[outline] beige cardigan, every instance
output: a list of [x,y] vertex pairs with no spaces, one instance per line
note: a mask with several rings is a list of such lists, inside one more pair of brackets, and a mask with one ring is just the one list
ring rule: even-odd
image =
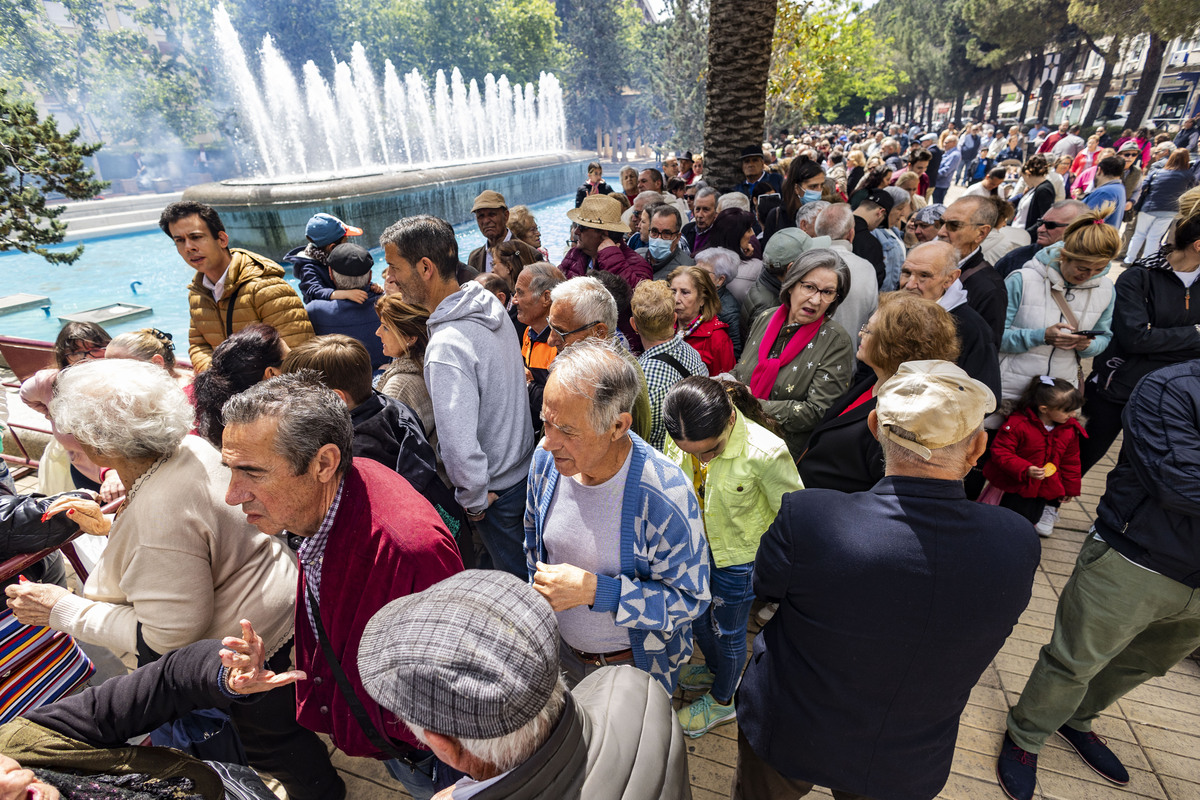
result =
[[202,639],[241,635],[239,619],[250,619],[271,654],[291,638],[298,570],[295,558],[281,538],[263,534],[248,523],[241,509],[224,503],[231,473],[220,464],[220,453],[200,437],[188,435],[174,455],[138,480],[132,500],[114,521],[105,550],[84,586],[83,597],[68,593],[51,609],[50,626],[90,643],[102,645],[118,653],[136,653],[138,624],[148,647],[162,654]]

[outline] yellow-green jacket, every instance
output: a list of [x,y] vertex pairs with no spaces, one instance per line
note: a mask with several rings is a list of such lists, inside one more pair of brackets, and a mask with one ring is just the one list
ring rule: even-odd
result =
[[[724,451],[708,464],[702,515],[714,564],[719,568],[748,563],[755,559],[760,539],[778,514],[784,493],[804,489],[785,442],[765,428],[747,419],[737,410],[734,426]],[[689,481],[694,482],[693,457],[681,451],[668,435],[665,445],[665,455],[682,468]]]

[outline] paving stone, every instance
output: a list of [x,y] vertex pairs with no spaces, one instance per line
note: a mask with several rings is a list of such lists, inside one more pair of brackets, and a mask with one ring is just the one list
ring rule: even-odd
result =
[[[1169,776],[1181,779],[1196,784],[1200,784],[1200,758],[1186,756],[1170,753],[1152,748],[1145,748],[1145,752],[1154,770],[1160,777]],[[1200,756],[1200,747],[1193,752],[1193,756]],[[1198,793],[1192,797],[1200,795],[1200,786],[1193,789]]]

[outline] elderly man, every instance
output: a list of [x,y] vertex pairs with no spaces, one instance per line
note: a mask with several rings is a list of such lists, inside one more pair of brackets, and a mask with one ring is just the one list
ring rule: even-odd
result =
[[662,172],[666,180],[674,179],[680,177],[681,172],[679,159],[675,156],[671,155],[664,158]]
[[629,233],[630,226],[622,221],[620,202],[611,197],[595,195],[585,198],[579,208],[567,211],[567,218],[577,226],[578,245],[568,250],[559,266],[565,276],[571,278],[585,275],[590,267],[610,272],[622,278],[633,288],[642,280],[649,279],[652,274],[651,266],[624,242],[624,236]]
[[706,186],[697,191],[692,205],[693,215],[693,220],[685,225],[682,230],[682,235],[690,252],[695,253],[702,249],[707,242],[710,231],[717,215],[717,205],[720,195],[716,189]]
[[633,403],[640,389],[637,369],[609,342],[593,339],[570,346],[553,362],[542,409],[547,432],[530,469],[525,524],[529,578],[557,613],[562,643],[562,667],[571,685],[608,664],[630,663],[652,675],[670,695],[675,691],[679,671],[693,649],[689,622],[705,611],[709,598],[709,558],[697,499],[681,469],[630,431]]
[[830,248],[836,251],[850,272],[849,289],[844,299],[836,310],[834,318],[857,343],[859,332],[878,306],[879,291],[875,281],[877,275],[871,263],[853,253],[852,242],[855,236],[854,216],[847,204],[836,204],[829,207],[818,217],[815,229],[818,234],[831,238]]
[[803,204],[796,213],[795,220],[796,226],[810,237],[816,236],[815,231],[815,223],[818,216],[822,212],[832,204],[827,201],[821,200],[816,200]]
[[293,275],[299,282],[301,297],[306,304],[314,300],[347,299],[361,303],[367,301],[366,293],[361,290],[340,289],[333,284],[327,272],[327,258],[330,252],[348,238],[363,235],[362,229],[349,225],[333,215],[326,213],[317,213],[308,221],[305,232],[307,244],[296,247],[285,255],[281,261],[292,264]]
[[[534,442],[520,348],[512,333],[511,320],[498,300],[480,284],[471,281],[460,286],[456,277],[456,242],[453,228],[445,221],[428,215],[400,219],[380,236],[390,277],[408,301],[431,310],[428,342],[424,359],[424,377],[432,400],[439,451],[457,499],[476,529],[495,567],[523,577],[522,539],[523,490]],[[583,204],[597,199],[617,203],[606,196],[591,196]]]
[[[591,277],[571,278],[555,287],[551,294],[552,305],[548,315],[549,344],[561,353],[564,348],[590,338],[613,339],[617,333],[617,306],[612,294],[598,279]],[[626,348],[618,348],[639,374],[641,387],[631,411],[633,418],[633,432],[645,439],[651,431],[651,413],[645,378],[635,356]]]
[[1125,441],[1097,509],[1096,523],[1079,552],[1073,574],[1059,597],[1054,630],[1009,717],[996,772],[1002,787],[1013,800],[1031,800],[1035,789],[1038,756],[1047,738],[1056,733],[1099,775],[1118,786],[1129,783],[1130,774],[1093,728],[1102,711],[1148,680],[1161,676],[1200,645],[1200,442],[1197,435],[1200,424],[1200,361],[1192,360],[1151,372],[1135,387],[1124,412]]
[[663,204],[653,207],[650,211],[649,239],[644,247],[636,250],[636,253],[648,262],[652,270],[654,280],[665,280],[676,267],[693,265],[695,261],[685,246],[681,247],[681,234],[683,226],[683,217],[674,205]]
[[493,272],[493,262],[492,249],[504,242],[513,241],[524,264],[541,260],[540,254],[531,246],[519,239],[515,239],[508,227],[509,211],[504,197],[501,193],[486,189],[475,198],[472,209],[479,231],[485,237],[486,243],[472,251],[468,258],[468,266],[477,273]]
[[989,389],[946,361],[919,361],[904,363],[894,377],[882,385],[867,423],[883,447],[886,477],[870,491],[848,495],[834,490],[812,489],[785,495],[778,517],[761,541],[754,567],[754,593],[781,605],[759,636],[737,696],[739,735],[734,797],[749,800],[804,796],[817,784],[831,788],[834,798],[932,798],[940,792],[950,772],[960,716],[972,690],[1027,606],[1039,557],[1038,539],[1027,521],[1009,510],[968,501],[961,481],[987,447],[982,420],[996,405]]
[[622,219],[633,232],[625,242],[634,251],[646,246],[647,242],[642,235],[642,230],[645,213],[649,208],[664,204],[667,200],[660,191],[644,190],[637,195],[630,208],[623,212]]
[[708,376],[708,369],[696,350],[676,335],[675,324],[674,294],[664,281],[648,281],[639,285],[632,297],[632,320],[641,337],[646,349],[638,359],[646,380],[651,417],[651,426],[646,441],[658,450],[663,452],[667,430],[662,415],[662,403],[670,389],[680,379],[693,375]]
[[736,186],[735,190],[750,198],[754,197],[754,191],[757,185],[764,182],[770,185],[777,192],[782,191],[782,176],[777,173],[766,172],[763,151],[761,145],[749,145],[742,149],[741,158],[741,168],[743,175],[743,181]]
[[367,690],[383,705],[397,713],[441,758],[467,774],[454,788],[454,797],[493,800],[504,798],[602,800],[617,791],[628,800],[691,800],[686,750],[668,698],[653,687],[653,677],[636,669],[611,667],[599,670],[569,691],[559,673],[559,626],[551,607],[527,584],[501,573],[470,571],[455,576],[419,594],[390,603],[367,624],[359,654]]
[[543,390],[549,373],[549,366],[557,354],[557,348],[549,344],[550,330],[548,317],[551,306],[551,291],[565,279],[561,271],[549,264],[543,262],[533,264],[523,269],[517,280],[513,295],[518,321],[526,326],[522,339],[521,352],[526,371],[527,390],[529,395],[531,418],[536,434],[541,431],[541,411]]
[[302,375],[282,375],[254,386],[226,402],[221,460],[232,471],[225,502],[240,506],[251,524],[268,535],[289,534],[303,539],[298,552],[301,569],[295,612],[296,663],[310,678],[297,686],[297,720],[308,729],[327,734],[346,755],[380,759],[413,796],[427,798],[447,784],[441,767],[394,715],[379,707],[363,689],[357,659],[359,636],[367,620],[388,602],[434,584],[463,569],[457,548],[439,513],[393,470],[369,459],[351,459],[354,432],[348,407],[333,391]]
[[1042,217],[1037,228],[1036,241],[1026,246],[1015,249],[995,263],[995,269],[1004,279],[1014,271],[1024,266],[1037,252],[1050,245],[1061,241],[1068,226],[1081,215],[1089,211],[1088,206],[1080,200],[1068,199],[1055,203]]
[[196,374],[209,367],[213,350],[230,335],[253,323],[262,322],[275,327],[289,347],[313,337],[313,330],[301,299],[284,278],[284,270],[271,260],[246,250],[229,247],[229,239],[219,215],[211,206],[191,201],[168,204],[160,216],[159,227],[174,241],[178,254],[196,272],[188,290],[190,313],[189,356]]
[[958,147],[958,138],[953,133],[945,137],[941,159],[937,167],[937,171],[932,199],[933,203],[942,203],[953,181],[955,175],[963,159],[961,151]]
[[958,254],[958,266],[961,271],[960,280],[967,293],[967,302],[988,324],[991,329],[994,343],[998,348],[1003,331],[1007,298],[1004,280],[983,257],[981,245],[997,222],[998,213],[995,205],[983,197],[961,197],[945,209],[937,238],[954,246]]
[[911,232],[918,245],[937,240],[942,223],[942,216],[947,208],[941,204],[932,204],[924,207],[913,214],[908,223],[907,230]]
[[966,292],[961,283],[957,252],[949,243],[938,241],[919,245],[910,252],[902,267],[899,289],[935,301],[954,316],[960,343],[960,355],[957,363],[968,375],[986,385],[998,398],[1001,394],[1001,384],[998,349],[993,342],[990,328],[980,315],[969,306]]

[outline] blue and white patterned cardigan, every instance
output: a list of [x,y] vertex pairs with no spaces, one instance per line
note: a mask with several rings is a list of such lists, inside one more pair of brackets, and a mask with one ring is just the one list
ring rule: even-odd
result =
[[[682,470],[632,432],[633,453],[622,503],[620,577],[599,576],[593,611],[614,613],[616,625],[628,628],[635,665],[656,678],[673,695],[679,671],[692,653],[691,621],[705,612],[709,602],[709,556],[697,499]],[[524,522],[527,563],[531,580],[538,560],[547,561],[544,539],[545,521],[560,475],[549,452],[538,446],[531,465]]]

